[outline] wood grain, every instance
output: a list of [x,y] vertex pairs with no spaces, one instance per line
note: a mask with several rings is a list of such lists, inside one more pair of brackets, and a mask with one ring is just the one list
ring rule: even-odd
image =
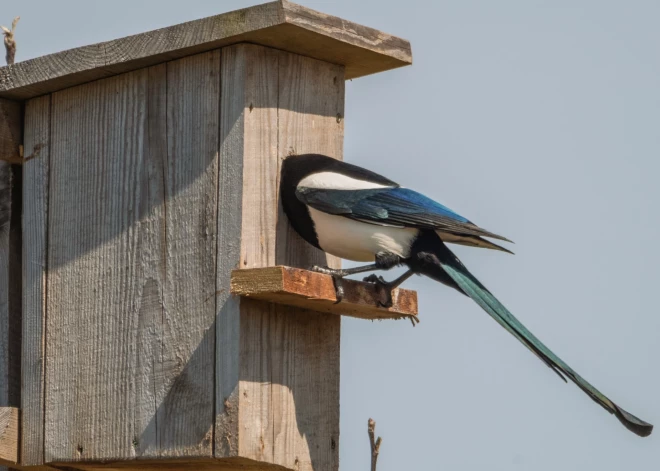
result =
[[150,233],[148,228],[143,232],[138,224],[140,199],[137,181],[143,166],[146,117],[147,70],[66,90],[52,95],[51,170],[48,227],[48,270],[46,336],[45,461],[63,460],[70,461],[109,456],[129,456],[134,452],[130,442],[135,435],[136,410],[135,381],[132,369],[136,367],[135,340],[142,306],[147,303],[154,290],[146,286],[148,268],[136,263],[133,257],[140,252],[138,247]]
[[[277,305],[271,328],[271,347],[274,364],[280,367],[272,372],[275,439],[275,462],[302,470],[319,469],[337,471],[339,464],[339,367],[341,318],[337,316],[319,316],[311,319],[309,311]],[[279,163],[290,154],[317,152],[339,159],[343,158],[344,67],[280,51],[279,78],[278,123]],[[304,242],[290,226],[280,205],[278,210],[276,263],[296,267],[307,267],[313,264],[340,267],[340,259],[328,255]]]
[[344,281],[345,296],[341,303],[337,304],[334,284],[331,276],[295,268],[279,266],[264,268],[232,271],[231,290],[232,294],[258,300],[303,308],[316,312],[350,316],[369,320],[417,318],[417,297],[416,292],[403,289],[397,289],[392,292],[393,306],[387,309],[378,306],[377,301],[379,296],[373,284],[348,279]]
[[23,100],[114,75],[131,71],[190,55],[200,53],[243,42],[257,44],[345,66],[347,80],[411,64],[412,60],[410,44],[406,41],[367,27],[309,9],[287,1],[276,1],[111,41],[60,52],[0,68],[0,97]]
[[12,168],[12,176],[11,201],[12,205],[9,234],[8,281],[8,312],[9,316],[8,331],[9,336],[8,349],[8,401],[7,405],[13,407],[20,407],[21,386],[22,328],[22,245],[22,168],[15,164]]
[[[20,322],[20,317],[15,319],[13,305],[14,296],[13,283],[15,275],[12,268],[14,255],[13,238],[14,226],[16,218],[14,203],[14,192],[12,187],[14,183],[14,177],[11,166],[8,162],[0,161],[0,407],[0,411],[5,410],[5,406],[14,406],[16,383],[20,383],[20,379],[13,377],[15,368],[13,329],[16,321]],[[11,457],[13,452],[7,443],[4,444],[0,441],[0,469],[6,471],[2,458],[3,454]],[[2,439],[2,424],[0,420],[0,440]],[[6,414],[6,412],[0,412],[0,419]],[[10,463],[17,460],[9,460]]]
[[[129,296],[135,296],[136,312],[130,313],[135,318],[124,328],[136,330],[130,334],[135,344],[135,352],[126,361],[125,367],[134,369],[126,373],[133,377],[134,393],[136,397],[128,400],[135,402],[134,424],[129,436],[124,436],[124,441],[133,441],[131,450],[123,449],[125,460],[134,457],[158,456],[168,444],[162,438],[163,430],[159,420],[162,410],[159,406],[163,402],[180,365],[168,347],[175,339],[168,326],[171,321],[172,305],[166,293],[167,288],[168,270],[166,259],[166,176],[168,170],[167,115],[167,66],[163,64],[149,68],[143,90],[145,103],[143,110],[147,115],[141,123],[143,139],[134,192],[137,220],[131,224],[135,230],[134,262],[139,268],[134,272],[135,279],[126,280]],[[135,289],[135,283],[142,288]]]
[[[243,169],[241,249],[240,269],[271,266],[283,259],[294,265],[306,266],[315,263],[326,263],[325,254],[307,246],[289,229],[278,202],[279,172],[281,161],[293,148],[302,152],[314,150],[341,158],[343,126],[336,116],[343,113],[343,72],[340,66],[331,66],[306,58],[299,61],[288,53],[251,45],[238,45],[223,49],[223,69],[234,71],[223,80],[223,90],[231,90],[233,115],[222,116],[233,125],[227,149],[241,154]],[[338,465],[339,401],[339,316],[315,316],[305,310],[243,298],[240,302],[240,338],[238,414],[238,456],[300,470],[336,470]],[[222,434],[216,434],[216,456],[228,449],[218,440],[226,440]]]
[[10,407],[0,407],[0,465],[5,465],[10,466],[18,463],[19,455],[19,430],[20,412],[18,408]]
[[21,153],[21,147],[23,143],[23,104],[17,101],[9,100],[0,98],[0,160],[16,164],[23,164],[23,159]]
[[[21,200],[20,196],[22,176],[20,166],[11,166],[8,162],[0,161],[0,406],[7,407],[16,407],[20,405],[20,388],[21,384],[20,373],[21,351],[21,267]],[[6,470],[0,462],[0,469]]]
[[239,431],[238,426],[239,382],[240,300],[230,294],[231,271],[241,264],[241,245],[243,186],[244,122],[242,118],[246,100],[244,84],[247,66],[245,59],[238,59],[244,52],[242,47],[223,48],[221,60],[221,96],[220,141],[217,227],[218,239],[216,294],[216,339],[215,398],[216,402],[215,443],[215,457],[232,457],[238,454]]
[[12,209],[12,170],[10,164],[0,161],[0,406],[9,406],[9,400],[10,351],[9,342],[10,318],[9,307],[10,234]]
[[214,321],[217,174],[220,52],[216,51],[69,89],[53,95],[49,225],[45,451],[46,462],[190,456],[199,457],[212,455],[213,401]]
[[[223,48],[223,97],[227,98],[223,110],[223,128],[230,132],[224,137],[222,161],[240,161],[242,187],[240,191],[241,225],[240,237],[234,241],[240,249],[240,267],[266,266],[275,262],[275,232],[269,229],[275,227],[277,219],[277,182],[273,175],[277,173],[277,147],[278,51],[253,45],[244,44]],[[233,317],[235,325],[240,324],[239,344],[232,340],[230,346],[238,346],[236,361],[238,368],[230,384],[235,389],[234,379],[240,379],[238,401],[229,405],[236,408],[234,423],[239,435],[235,444],[228,440],[227,430],[221,428],[216,431],[216,458],[233,454],[265,462],[273,462],[272,427],[269,412],[270,393],[268,352],[262,348],[263,322],[268,313],[258,308],[251,309],[251,304],[240,302],[240,318]],[[254,365],[259,380],[245,382],[247,364]],[[234,266],[225,266],[223,276],[226,290]],[[228,387],[222,382],[218,382],[217,391]],[[219,215],[219,224],[227,217],[222,211]],[[218,356],[219,363],[228,360]],[[218,381],[225,381],[224,376],[219,376]],[[224,258],[224,254],[219,251],[218,257]]]
[[[292,154],[319,153],[341,159],[343,155],[344,123],[344,71],[342,67],[292,54],[280,53],[279,76],[279,98],[278,121],[279,165],[277,180],[279,187],[279,172],[283,159]],[[277,227],[278,249],[275,262],[269,265],[285,265],[306,268],[313,265],[327,266],[339,268],[341,263],[339,258],[327,254],[309,244],[301,238],[289,224],[281,204],[278,205]]]
[[22,366],[21,370],[22,380],[21,403],[22,415],[21,464],[31,466],[43,464],[44,426],[44,362],[46,306],[44,302],[47,282],[47,236],[50,147],[50,95],[27,101],[25,111],[25,150],[30,154],[38,152],[38,156],[26,162],[23,168],[23,293]]
[[[307,245],[291,230],[278,202],[278,177],[282,159],[292,153],[321,152],[341,159],[343,138],[344,68],[256,45],[241,44],[74,87],[28,103],[29,147],[45,143],[40,155],[25,166],[28,197],[24,238],[34,240],[34,250],[24,253],[26,287],[35,298],[24,302],[29,315],[30,345],[26,346],[24,380],[32,382],[25,399],[32,422],[44,421],[43,449],[31,451],[34,465],[44,461],[66,467],[93,469],[104,461],[130,461],[171,463],[188,467],[194,462],[239,467],[260,461],[301,471],[338,469],[340,316],[318,315],[321,304],[292,306],[230,296],[231,270],[266,267],[279,263],[302,267],[318,263],[340,266],[338,261]],[[325,292],[318,303],[332,304],[327,276],[306,287],[301,270],[282,275],[282,293]],[[358,287],[349,289],[351,304],[368,306],[371,294]],[[38,388],[41,375],[46,379],[43,392]],[[399,298],[399,305],[408,306],[413,301]],[[28,440],[39,441],[39,428]]]
[[212,456],[215,400],[213,371],[215,362],[215,312],[217,229],[218,162],[220,87],[220,50],[182,59],[168,64],[168,186],[166,207],[168,282],[165,292],[173,296],[170,327],[172,336],[171,348],[176,346],[175,355],[181,363],[170,392],[161,407],[158,425],[170,435],[164,435],[167,452],[162,456],[179,456],[183,455]]

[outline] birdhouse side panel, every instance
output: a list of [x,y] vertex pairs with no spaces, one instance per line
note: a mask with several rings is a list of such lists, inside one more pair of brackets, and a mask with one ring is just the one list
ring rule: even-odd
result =
[[174,457],[206,457],[212,455],[215,280],[220,51],[213,51],[53,93],[48,214],[45,400],[45,462]]
[[[318,469],[336,470],[338,465],[339,403],[339,346],[340,318],[256,301],[227,299],[219,304],[218,326],[240,326],[240,352],[238,373],[231,369],[232,379],[229,383],[222,383],[227,376],[217,375],[217,399],[216,458],[235,454],[237,448],[239,456],[301,470]],[[303,241],[289,228],[278,199],[279,175],[282,159],[294,152],[322,152],[341,159],[343,139],[343,116],[344,78],[342,67],[255,45],[242,44],[223,49],[222,71],[223,125],[221,162],[241,160],[243,178],[241,236],[239,268],[262,267],[282,263],[306,267],[313,264],[338,266],[338,262]],[[238,440],[233,440],[233,429],[238,431]],[[227,335],[219,331],[218,339]]]

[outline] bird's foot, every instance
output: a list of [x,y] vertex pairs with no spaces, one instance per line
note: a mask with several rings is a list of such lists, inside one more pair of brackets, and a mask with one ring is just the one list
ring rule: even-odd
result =
[[393,303],[392,296],[392,291],[395,286],[391,283],[386,282],[383,278],[384,277],[372,274],[367,277],[365,277],[363,281],[375,284],[376,290],[378,294],[378,298],[377,302],[380,307],[387,308],[392,307]]

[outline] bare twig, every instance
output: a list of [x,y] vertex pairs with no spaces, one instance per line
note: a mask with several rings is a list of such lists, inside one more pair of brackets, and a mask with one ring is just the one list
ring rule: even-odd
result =
[[380,446],[382,442],[382,437],[375,438],[375,428],[376,424],[374,420],[370,418],[368,421],[368,432],[370,440],[371,454],[371,471],[376,471],[377,463],[379,452]]
[[11,30],[4,26],[0,26],[4,35],[4,42],[6,50],[6,62],[8,66],[14,64],[15,57],[16,53],[16,42],[14,36],[17,24],[21,17],[17,17],[13,19]]

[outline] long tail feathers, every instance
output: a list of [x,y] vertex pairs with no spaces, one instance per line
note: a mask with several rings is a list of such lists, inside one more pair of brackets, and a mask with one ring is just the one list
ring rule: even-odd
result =
[[467,269],[453,253],[441,241],[437,255],[443,269],[467,295],[483,308],[490,316],[535,354],[565,381],[566,376],[601,406],[614,415],[627,429],[640,436],[645,437],[651,434],[653,426],[627,412],[618,406],[579,375],[557,356],[518,321]]

